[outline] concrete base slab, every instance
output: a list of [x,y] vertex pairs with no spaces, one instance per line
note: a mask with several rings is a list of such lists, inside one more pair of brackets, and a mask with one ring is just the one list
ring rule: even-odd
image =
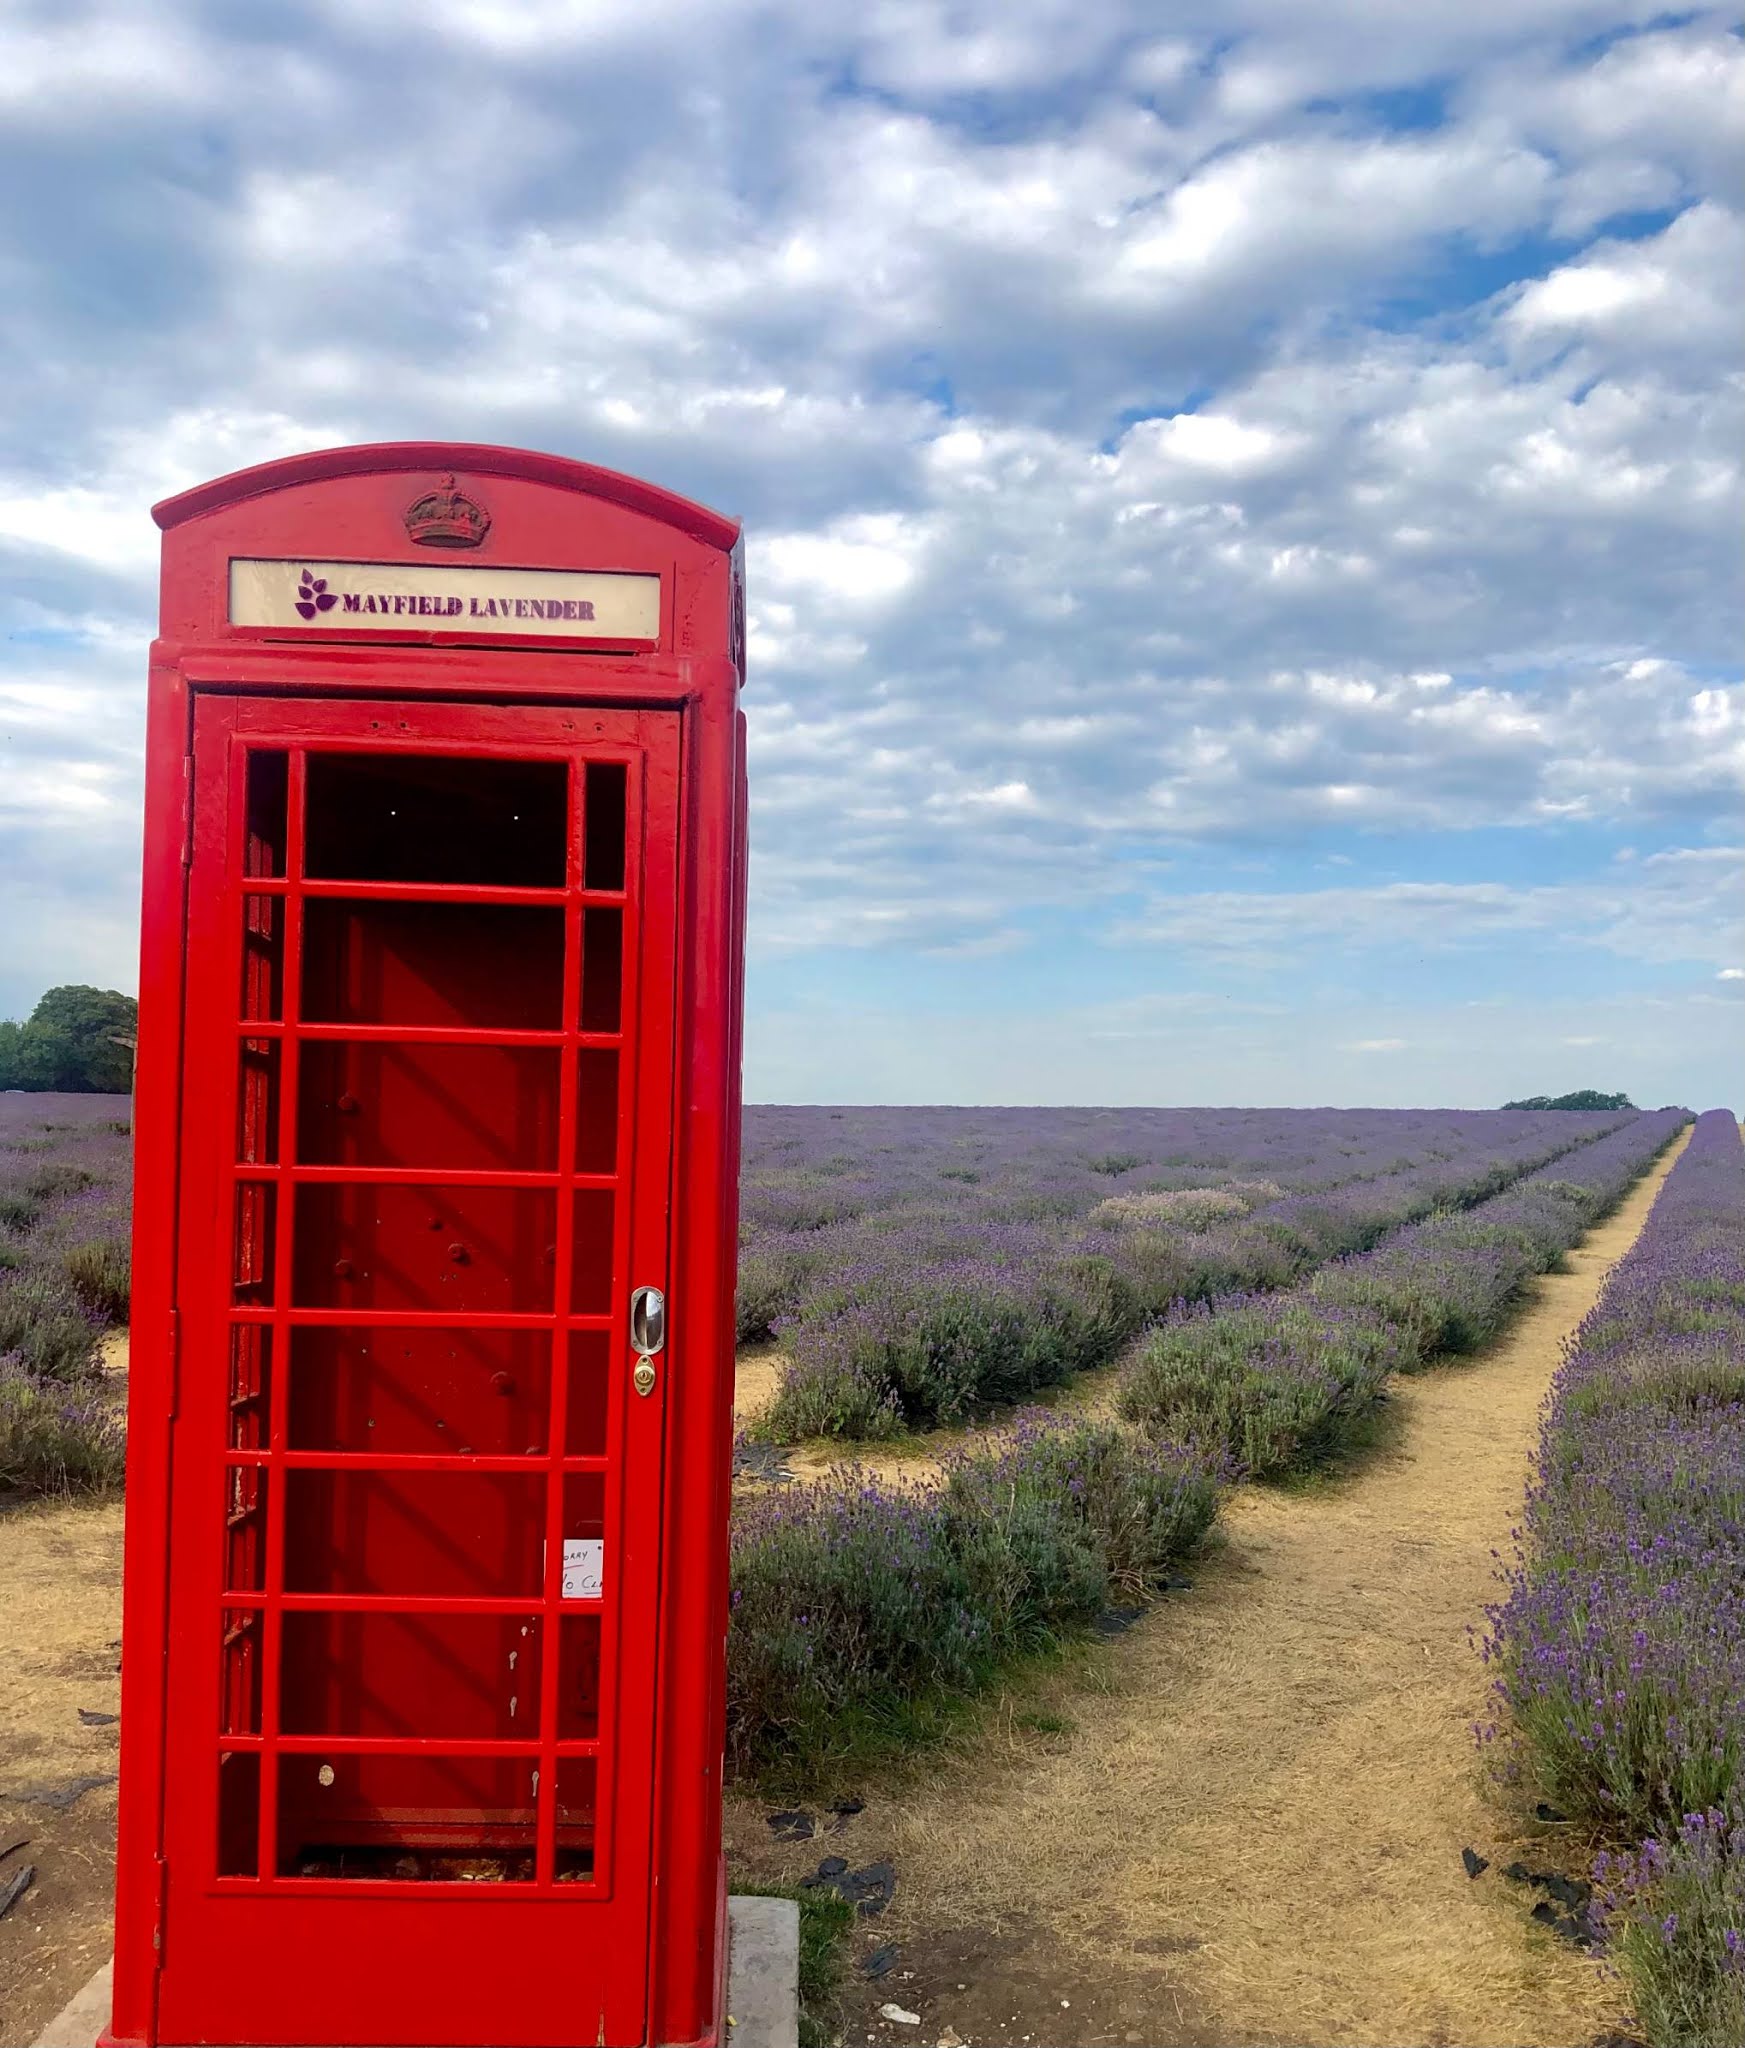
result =
[[110,2020],[113,1964],[107,1961],[60,2013],[36,2038],[33,2048],[92,2048]]
[[[798,2048],[799,1906],[791,1899],[734,1896],[728,1900],[729,1936],[728,2024],[722,2048]],[[37,2038],[32,2048],[92,2048],[110,2019],[113,1963],[105,1963]]]
[[731,1895],[728,1901],[729,1937],[728,2021],[724,2048],[798,2048],[799,1907],[793,1899]]

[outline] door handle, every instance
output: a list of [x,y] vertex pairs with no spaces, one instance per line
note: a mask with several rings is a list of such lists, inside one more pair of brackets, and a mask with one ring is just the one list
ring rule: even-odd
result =
[[640,1287],[632,1293],[630,1305],[630,1337],[633,1348],[644,1357],[658,1354],[665,1345],[666,1301],[662,1290],[651,1287]]
[[657,1381],[657,1370],[653,1361],[665,1344],[665,1297],[661,1290],[644,1286],[632,1292],[630,1307],[630,1336],[632,1345],[638,1355],[632,1375],[633,1387],[640,1396],[652,1394]]

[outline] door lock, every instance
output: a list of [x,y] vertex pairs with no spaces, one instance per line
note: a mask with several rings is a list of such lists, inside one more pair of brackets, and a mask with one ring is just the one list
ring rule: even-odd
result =
[[653,1392],[657,1379],[657,1371],[652,1359],[647,1356],[641,1356],[633,1370],[632,1379],[633,1386],[637,1394],[645,1397]]

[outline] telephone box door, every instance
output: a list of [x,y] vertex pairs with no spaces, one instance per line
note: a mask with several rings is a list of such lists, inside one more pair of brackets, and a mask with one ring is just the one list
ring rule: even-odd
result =
[[205,696],[197,701],[192,775],[167,1718],[159,2040],[414,2043],[488,2039],[507,1984],[530,2043],[642,2042],[646,2004],[663,1408],[673,1353],[631,1344],[631,1293],[667,1285],[679,713]]

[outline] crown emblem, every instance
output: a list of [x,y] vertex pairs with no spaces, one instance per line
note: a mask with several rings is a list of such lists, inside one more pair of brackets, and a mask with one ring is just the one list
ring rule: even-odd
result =
[[418,499],[405,513],[405,526],[410,539],[416,543],[445,548],[472,548],[482,543],[492,521],[484,508],[457,488],[455,477],[451,474],[443,477],[437,488]]

